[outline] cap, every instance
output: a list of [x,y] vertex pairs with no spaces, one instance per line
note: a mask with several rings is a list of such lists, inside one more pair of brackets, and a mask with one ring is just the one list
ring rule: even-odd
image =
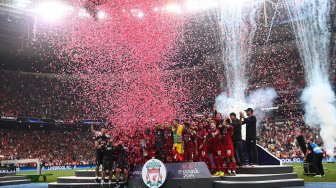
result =
[[253,113],[253,109],[252,108],[248,108],[244,111],[246,112],[249,111]]

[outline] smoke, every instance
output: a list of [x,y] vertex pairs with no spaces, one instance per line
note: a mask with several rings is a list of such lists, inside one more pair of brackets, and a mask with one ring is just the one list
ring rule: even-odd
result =
[[305,88],[301,96],[301,101],[305,104],[304,109],[305,107],[305,122],[310,125],[322,128],[320,134],[324,142],[324,146],[329,154],[333,154],[334,148],[336,145],[336,120],[335,95],[330,85],[331,84],[327,82],[323,83],[316,84]]
[[[216,97],[215,106],[216,110],[223,115],[227,116],[229,113],[234,112],[237,114],[241,111],[249,107],[254,109],[256,117],[261,121],[265,115],[265,113],[261,109],[266,107],[270,107],[273,105],[273,101],[277,95],[276,91],[271,88],[260,89],[253,91],[250,95],[246,97],[245,91],[248,85],[248,79],[246,76],[246,65],[250,62],[251,56],[252,42],[257,28],[256,19],[256,14],[260,4],[260,2],[249,0],[245,0],[241,1],[227,1],[221,5],[218,15],[218,21],[221,31],[222,63],[224,63],[226,80],[227,85],[226,88],[227,93],[222,93]],[[262,122],[257,120],[257,123]]]
[[324,142],[324,146],[332,158],[333,156],[333,151],[336,144],[336,113],[335,94],[332,89],[329,79],[329,72],[328,74],[329,64],[330,36],[329,26],[328,23],[330,23],[330,4],[329,0],[307,0],[299,1],[287,0],[286,3],[289,15],[292,19],[292,22],[297,44],[305,70],[305,79],[307,85],[302,94],[301,99],[305,106],[305,121],[307,124],[321,128],[320,135]]
[[[242,111],[248,108],[253,108],[256,116],[258,120],[262,120],[265,116],[266,114],[264,110],[263,112],[263,108],[268,108],[273,106],[273,102],[277,95],[276,91],[272,88],[262,88],[254,91],[248,96],[246,97],[242,100],[238,98],[233,97],[229,97],[226,93],[223,93],[216,97],[215,103],[215,107],[220,114],[225,115],[229,115],[229,113],[234,112],[237,114],[241,111]],[[258,124],[262,121],[257,121]]]

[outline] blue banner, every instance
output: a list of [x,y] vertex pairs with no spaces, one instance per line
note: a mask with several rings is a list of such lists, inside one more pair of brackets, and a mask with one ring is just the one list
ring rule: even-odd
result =
[[[84,169],[96,167],[94,165],[90,166],[91,165],[62,165],[60,166],[50,166],[42,167],[42,171],[46,171],[59,170],[65,170],[80,169]],[[16,169],[17,172],[24,172],[33,171],[37,171],[37,167],[21,167]]]
[[[287,159],[279,159],[283,162],[281,163],[302,163],[304,162],[304,158],[289,158]],[[335,162],[330,160],[332,159],[323,158],[322,162],[326,163],[327,162]]]

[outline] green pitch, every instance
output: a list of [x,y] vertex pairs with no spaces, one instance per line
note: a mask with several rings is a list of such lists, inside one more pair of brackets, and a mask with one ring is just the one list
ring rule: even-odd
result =
[[303,175],[303,170],[302,163],[291,163],[289,164],[284,164],[287,165],[293,165],[294,169],[294,170],[298,175],[299,178],[304,179],[305,182],[336,182],[336,163],[323,163],[325,174],[327,176],[319,178],[315,178],[311,176],[307,176]]
[[[301,163],[292,163],[284,165],[293,165],[294,169],[294,171],[298,174],[299,178],[303,178],[305,182],[336,182],[336,163],[324,163],[325,172],[326,176],[325,177],[317,178],[312,177],[303,175],[303,168]],[[51,171],[48,171],[42,172],[48,174],[52,174],[51,176],[47,176],[47,183],[53,182],[57,182],[57,177],[68,176],[75,176],[75,170],[55,170]],[[20,173],[16,173],[19,175],[25,175],[36,174],[36,172],[24,172]],[[44,178],[40,177],[39,182],[43,183],[43,179]]]
[[[75,171],[77,170],[53,170],[51,171],[42,171],[42,174],[52,174],[51,176],[47,176],[46,182],[43,182],[43,178],[41,177],[39,177],[39,179],[38,183],[46,183],[57,182],[57,178],[59,177],[70,176],[75,176]],[[36,175],[36,171],[32,172],[18,172],[17,175]],[[80,170],[84,170],[86,169],[82,169]],[[93,168],[92,170],[94,170]]]

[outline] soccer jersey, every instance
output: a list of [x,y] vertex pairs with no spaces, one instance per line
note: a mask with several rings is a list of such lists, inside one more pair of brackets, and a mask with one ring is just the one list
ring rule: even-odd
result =
[[103,153],[107,144],[108,139],[107,135],[97,135],[99,136],[95,136],[94,139],[95,142],[98,142],[98,146],[99,145],[103,146],[99,149],[97,149],[97,152]]
[[108,142],[106,146],[104,151],[103,162],[103,169],[104,171],[109,170],[109,171],[114,169],[114,164],[116,160],[115,148],[113,147],[111,143]]
[[127,169],[128,167],[128,153],[127,148],[126,148],[123,146],[117,146],[116,151],[117,157],[116,162],[117,160],[117,168]]
[[116,156],[115,153],[115,149],[112,145],[111,143],[107,143],[107,144],[104,151],[104,159],[109,160],[107,161],[111,161],[115,160]]
[[219,133],[219,129],[215,129],[217,130],[213,130],[209,132],[209,142],[208,146],[211,153],[215,153],[217,154],[220,150],[221,152],[222,146],[221,140],[220,138],[220,134],[218,134],[214,136],[213,134],[217,133],[218,131]]
[[147,153],[149,158],[153,158],[154,157],[155,159],[155,136],[153,135],[146,135],[145,140],[145,144]]
[[175,157],[176,160],[183,161],[184,159],[183,152],[184,154],[183,147],[183,142],[182,137],[183,129],[184,129],[183,125],[179,124],[178,124],[177,128],[173,127],[172,126],[173,138],[174,142],[173,147],[174,148],[173,153]]
[[[197,135],[197,142],[199,157],[199,161],[207,162],[208,160],[208,146],[207,133],[206,129],[203,129],[199,131]],[[204,139],[206,139],[205,143],[204,144]]]
[[224,134],[223,145],[233,145],[232,138],[233,132],[234,130],[232,126],[227,127],[229,128],[224,128]]
[[184,135],[183,133],[183,137],[185,149],[192,150],[196,149],[195,148],[195,135],[192,135],[191,131],[189,129],[188,131],[185,131]]
[[170,153],[171,153],[171,152],[173,145],[173,138],[172,133],[170,129],[165,129],[164,133],[165,145],[165,152]]

